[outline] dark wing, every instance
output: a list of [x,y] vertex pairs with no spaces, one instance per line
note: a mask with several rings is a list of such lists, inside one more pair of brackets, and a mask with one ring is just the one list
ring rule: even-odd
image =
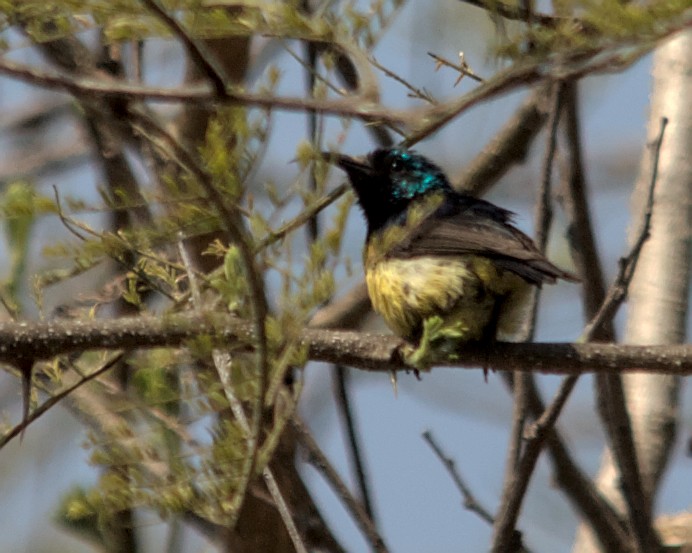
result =
[[539,286],[545,282],[554,283],[557,278],[575,281],[579,280],[575,276],[558,268],[544,257],[530,238],[511,224],[512,213],[483,200],[459,195],[450,197],[432,214],[419,223],[411,232],[410,236],[398,244],[389,252],[392,256],[407,258],[427,255],[438,256],[453,256],[467,254],[476,254],[492,258],[499,267],[512,271],[529,282]]

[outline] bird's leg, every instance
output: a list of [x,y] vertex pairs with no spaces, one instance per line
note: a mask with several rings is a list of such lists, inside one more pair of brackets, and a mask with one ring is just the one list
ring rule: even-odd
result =
[[458,358],[457,349],[458,344],[467,341],[468,328],[460,323],[450,325],[437,315],[424,320],[421,336],[417,345],[405,344],[401,350],[402,357],[405,362],[418,370],[427,370],[437,362]]

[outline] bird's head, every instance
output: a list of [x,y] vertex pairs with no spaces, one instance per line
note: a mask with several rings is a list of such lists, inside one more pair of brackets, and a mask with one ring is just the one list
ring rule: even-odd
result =
[[364,158],[357,158],[339,154],[324,153],[324,158],[336,164],[347,173],[368,222],[370,232],[377,230],[390,220],[401,215],[413,201],[434,192],[451,192],[451,188],[446,177],[440,168],[422,155],[404,149],[377,149]]

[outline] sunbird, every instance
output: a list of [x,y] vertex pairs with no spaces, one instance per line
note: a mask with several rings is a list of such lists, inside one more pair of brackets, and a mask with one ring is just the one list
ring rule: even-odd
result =
[[[395,334],[409,342],[423,347],[421,342],[428,338],[453,338],[454,344],[511,339],[521,327],[532,287],[559,280],[579,281],[574,275],[557,267],[542,254],[531,239],[512,224],[513,213],[484,200],[455,191],[440,167],[422,155],[406,148],[376,149],[364,158],[324,152],[323,157],[346,172],[367,222],[367,232],[363,255],[366,284],[373,307]],[[427,322],[436,321],[434,337],[427,336]]]

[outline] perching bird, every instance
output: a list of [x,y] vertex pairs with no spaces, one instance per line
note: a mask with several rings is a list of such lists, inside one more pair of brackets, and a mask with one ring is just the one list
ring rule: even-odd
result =
[[489,202],[454,191],[442,170],[428,159],[412,151],[396,148],[376,150],[363,159],[325,152],[323,157],[346,171],[367,221],[367,236],[363,254],[367,287],[372,304],[394,333],[410,342],[419,343],[426,329],[425,321],[437,317],[437,329],[461,342],[508,339],[520,328],[531,285],[553,284],[558,278],[577,282],[576,277],[552,264],[537,248],[530,238],[511,224],[513,213]]

